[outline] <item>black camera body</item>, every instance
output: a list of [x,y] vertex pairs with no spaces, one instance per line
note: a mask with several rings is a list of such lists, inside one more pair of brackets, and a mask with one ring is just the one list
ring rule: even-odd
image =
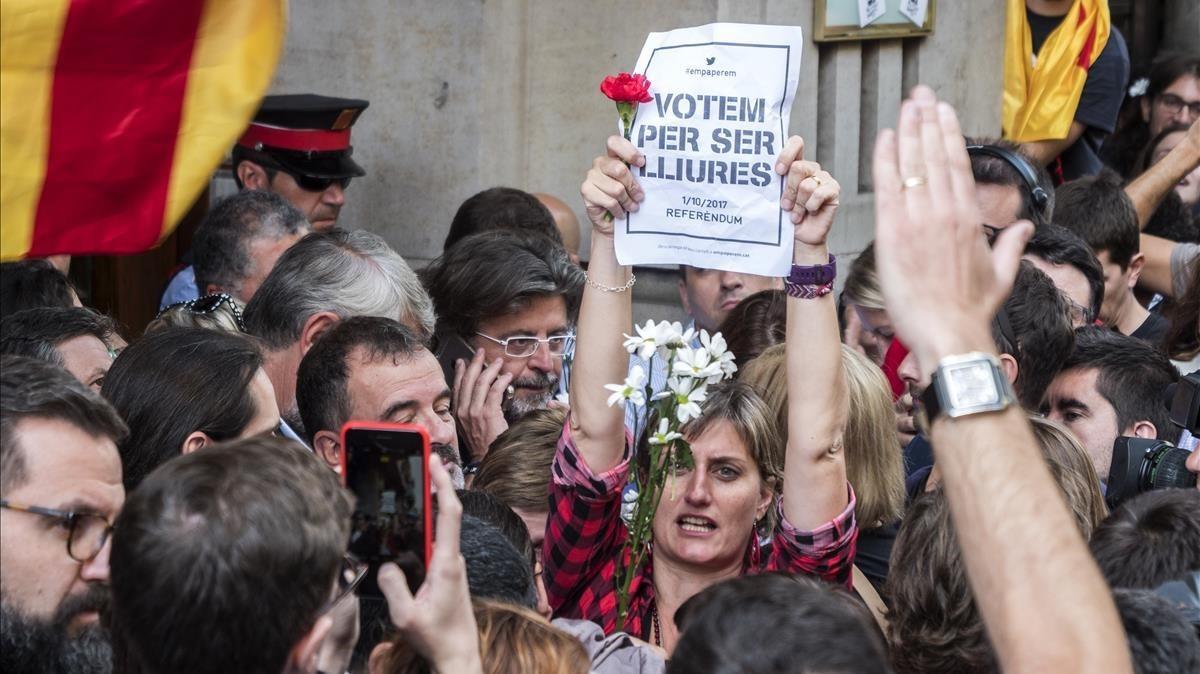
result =
[[[1111,510],[1128,498],[1150,490],[1168,488],[1196,488],[1197,475],[1188,471],[1185,464],[1190,452],[1163,440],[1132,437],[1120,437],[1115,441],[1107,484],[1106,501]],[[1200,435],[1200,370],[1183,376],[1178,383],[1168,388],[1165,403],[1171,411],[1170,417],[1173,423],[1194,435]]]
[[1187,470],[1185,463],[1190,452],[1162,440],[1131,437],[1119,437],[1115,443],[1107,484],[1105,499],[1111,509],[1126,499],[1146,491],[1167,488],[1195,488],[1197,476]]

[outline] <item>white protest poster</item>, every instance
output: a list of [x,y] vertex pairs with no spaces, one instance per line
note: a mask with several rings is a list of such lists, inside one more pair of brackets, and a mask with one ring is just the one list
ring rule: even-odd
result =
[[900,0],[899,12],[911,21],[915,25],[919,27],[923,26],[925,22],[928,5],[928,0]]
[[621,264],[677,264],[762,275],[785,276],[790,268],[792,252],[791,224],[779,207],[784,181],[773,168],[786,140],[791,107],[799,80],[802,34],[800,27],[719,23],[649,35],[635,69],[648,78],[653,101],[639,105],[630,139],[646,156],[646,166],[633,168],[646,196],[638,211],[616,225],[616,253]]
[[[885,0],[858,0],[859,27],[861,28],[866,26],[883,16],[886,12],[886,4]],[[910,0],[899,0],[903,3],[907,3]]]

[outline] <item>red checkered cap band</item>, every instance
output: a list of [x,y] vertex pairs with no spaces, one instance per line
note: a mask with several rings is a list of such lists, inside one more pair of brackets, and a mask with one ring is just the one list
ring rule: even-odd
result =
[[238,145],[251,149],[262,149],[257,146],[304,152],[318,152],[345,151],[350,145],[350,127],[339,130],[305,129],[295,129],[276,127],[253,122],[239,140]]

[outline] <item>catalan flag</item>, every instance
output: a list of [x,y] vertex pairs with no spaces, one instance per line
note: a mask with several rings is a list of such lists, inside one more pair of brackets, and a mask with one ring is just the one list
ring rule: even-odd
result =
[[1002,123],[1003,137],[1016,142],[1027,142],[1067,138],[1087,77],[1087,72],[1099,57],[1109,37],[1111,24],[1107,0],[1074,0],[1062,22],[1047,38],[1037,54],[1033,54],[1031,30],[1027,20],[1025,0],[1007,0]]
[[167,236],[199,196],[219,162],[247,126],[272,80],[285,35],[286,0],[0,0],[0,219],[0,258],[5,260],[61,254],[117,254],[147,251]]

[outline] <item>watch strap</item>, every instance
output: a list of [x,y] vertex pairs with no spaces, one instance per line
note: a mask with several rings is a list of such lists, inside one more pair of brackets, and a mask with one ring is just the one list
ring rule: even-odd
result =
[[807,286],[821,286],[834,283],[837,275],[836,258],[831,253],[827,263],[823,265],[792,265],[786,281],[786,285]]

